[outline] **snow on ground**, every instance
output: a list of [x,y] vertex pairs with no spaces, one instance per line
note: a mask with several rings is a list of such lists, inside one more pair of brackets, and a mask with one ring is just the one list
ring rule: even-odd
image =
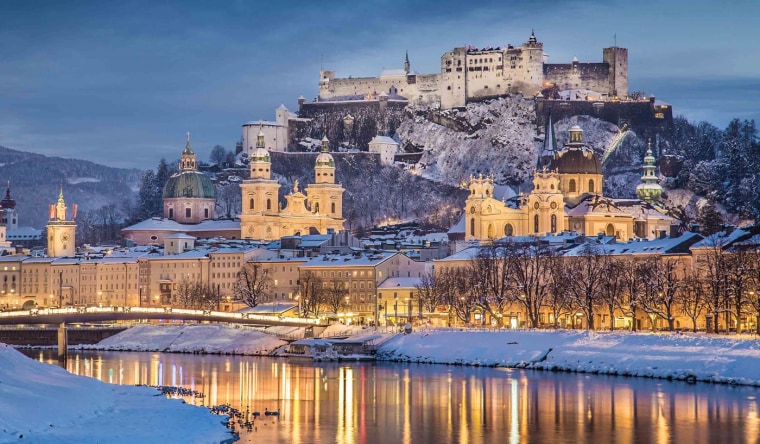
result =
[[378,359],[413,362],[515,367],[585,372],[618,375],[652,377],[752,385],[760,385],[760,340],[697,334],[678,334],[556,331],[520,331],[476,332],[431,330],[398,336],[384,343],[378,350]]
[[106,339],[94,345],[83,345],[78,347],[84,349],[104,350],[180,352],[197,353],[214,353],[252,355],[265,355],[287,343],[273,335],[246,328],[233,328],[215,324],[187,325],[138,325]]
[[219,443],[233,438],[221,423],[225,418],[213,415],[206,409],[185,404],[180,400],[167,399],[152,388],[114,385],[104,383],[92,378],[73,375],[59,367],[40,363],[24,356],[9,346],[0,344],[0,443],[85,443],[106,442],[114,444],[139,442],[143,444],[172,442],[193,443]]

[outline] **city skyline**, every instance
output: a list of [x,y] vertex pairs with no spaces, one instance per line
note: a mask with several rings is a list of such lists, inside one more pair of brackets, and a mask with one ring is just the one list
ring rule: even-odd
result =
[[760,115],[754,108],[760,79],[757,61],[751,57],[758,33],[750,23],[760,7],[748,1],[691,3],[680,1],[654,6],[654,2],[546,1],[539,2],[481,3],[465,8],[453,2],[424,2],[413,5],[391,2],[369,2],[359,9],[343,9],[335,2],[290,5],[233,3],[221,6],[200,2],[154,5],[143,1],[107,5],[86,2],[69,4],[9,2],[0,6],[0,117],[0,146],[54,156],[81,158],[112,166],[152,168],[160,157],[175,159],[188,129],[200,160],[206,160],[211,148],[218,143],[232,150],[244,122],[257,119],[274,120],[274,109],[281,104],[296,112],[299,94],[311,101],[316,95],[319,68],[334,69],[339,76],[375,76],[384,68],[400,68],[407,49],[413,70],[426,74],[440,71],[440,55],[456,46],[520,45],[534,29],[552,63],[601,61],[601,48],[616,44],[630,49],[629,81],[631,91],[643,91],[673,105],[675,113],[696,121],[706,120],[722,129],[732,117],[757,119]]

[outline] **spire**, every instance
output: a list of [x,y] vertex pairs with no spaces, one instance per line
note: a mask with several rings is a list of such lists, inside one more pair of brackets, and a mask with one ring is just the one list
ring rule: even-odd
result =
[[532,28],[531,33],[531,34],[528,41],[529,44],[533,44],[537,43],[537,40],[534,33],[534,31]]
[[321,152],[324,153],[328,153],[329,151],[329,141],[326,136],[326,133],[323,137],[322,141],[322,145]]
[[188,130],[187,135],[187,140],[185,148],[183,152],[183,154],[194,154],[194,153],[191,148],[190,141],[190,133]]
[[404,70],[407,75],[410,71],[410,64],[408,54],[408,50],[406,50],[404,66]]
[[10,190],[10,180],[8,180],[7,183],[6,193],[4,198],[0,203],[0,208],[5,209],[14,209],[16,205],[16,204],[15,200],[11,197]]
[[64,199],[62,187],[62,181],[61,181],[59,194],[58,201],[59,204],[65,204]]

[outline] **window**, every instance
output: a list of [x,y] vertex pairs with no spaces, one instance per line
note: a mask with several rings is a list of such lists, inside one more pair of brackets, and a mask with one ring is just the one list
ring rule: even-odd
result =
[[249,201],[249,209],[253,210],[254,208],[254,200],[252,197]]
[[551,217],[551,231],[552,233],[556,233],[557,231],[557,218],[556,214],[552,214]]
[[574,179],[572,179],[569,181],[568,188],[568,192],[574,193],[575,191],[576,193],[576,183]]
[[170,208],[169,211],[169,219],[173,219],[174,215],[173,213],[173,209]]
[[491,224],[489,224],[487,230],[487,234],[489,239],[493,239],[494,237],[493,229],[493,225]]
[[473,218],[471,219],[470,228],[470,235],[473,236],[475,235],[475,219]]
[[191,208],[186,208],[186,217],[189,218],[191,217]]
[[317,203],[319,202],[315,203],[315,213],[319,213],[319,203]]
[[271,210],[271,200],[269,199],[267,199],[266,205],[266,209],[269,210]]
[[608,224],[606,230],[606,235],[609,236],[614,236],[615,234],[614,226],[612,224]]
[[507,236],[512,236],[513,234],[513,226],[510,224],[506,224],[504,228],[504,235]]
[[209,217],[209,210],[210,209],[206,208],[204,210],[204,216],[207,220]]
[[590,193],[594,193],[595,192],[594,187],[594,183],[593,179],[590,179],[588,185],[588,190]]
[[536,215],[534,215],[534,232],[537,233],[539,232],[539,217],[536,213]]
[[336,209],[335,203],[333,203],[335,202],[331,203],[331,213],[335,213]]

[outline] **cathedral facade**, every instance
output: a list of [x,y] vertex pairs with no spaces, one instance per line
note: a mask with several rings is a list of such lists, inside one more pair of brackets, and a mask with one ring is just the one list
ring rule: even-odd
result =
[[240,233],[242,238],[262,240],[272,240],[291,235],[339,231],[343,229],[342,205],[343,187],[335,181],[335,162],[329,151],[329,143],[326,137],[322,139],[322,149],[315,162],[315,183],[309,184],[303,192],[299,188],[298,181],[294,185],[292,191],[285,196],[286,202],[284,207],[280,207],[278,195],[280,184],[271,178],[271,156],[264,146],[264,134],[260,130],[257,139],[257,147],[249,157],[250,178],[241,182],[242,204],[242,212],[240,216]]
[[575,126],[570,129],[569,142],[559,151],[553,141],[553,131],[547,131],[547,139],[551,148],[549,152],[542,155],[533,179],[533,190],[527,195],[508,202],[494,197],[494,177],[472,177],[469,185],[470,193],[465,204],[465,240],[478,240],[487,241],[512,236],[543,235],[571,231],[593,236],[601,234],[625,241],[631,238],[655,238],[675,221],[657,203],[659,185],[653,171],[654,159],[649,150],[645,159],[644,176],[646,193],[639,191],[640,199],[611,199],[603,195],[603,179],[601,162],[591,148],[583,143],[581,127]]

